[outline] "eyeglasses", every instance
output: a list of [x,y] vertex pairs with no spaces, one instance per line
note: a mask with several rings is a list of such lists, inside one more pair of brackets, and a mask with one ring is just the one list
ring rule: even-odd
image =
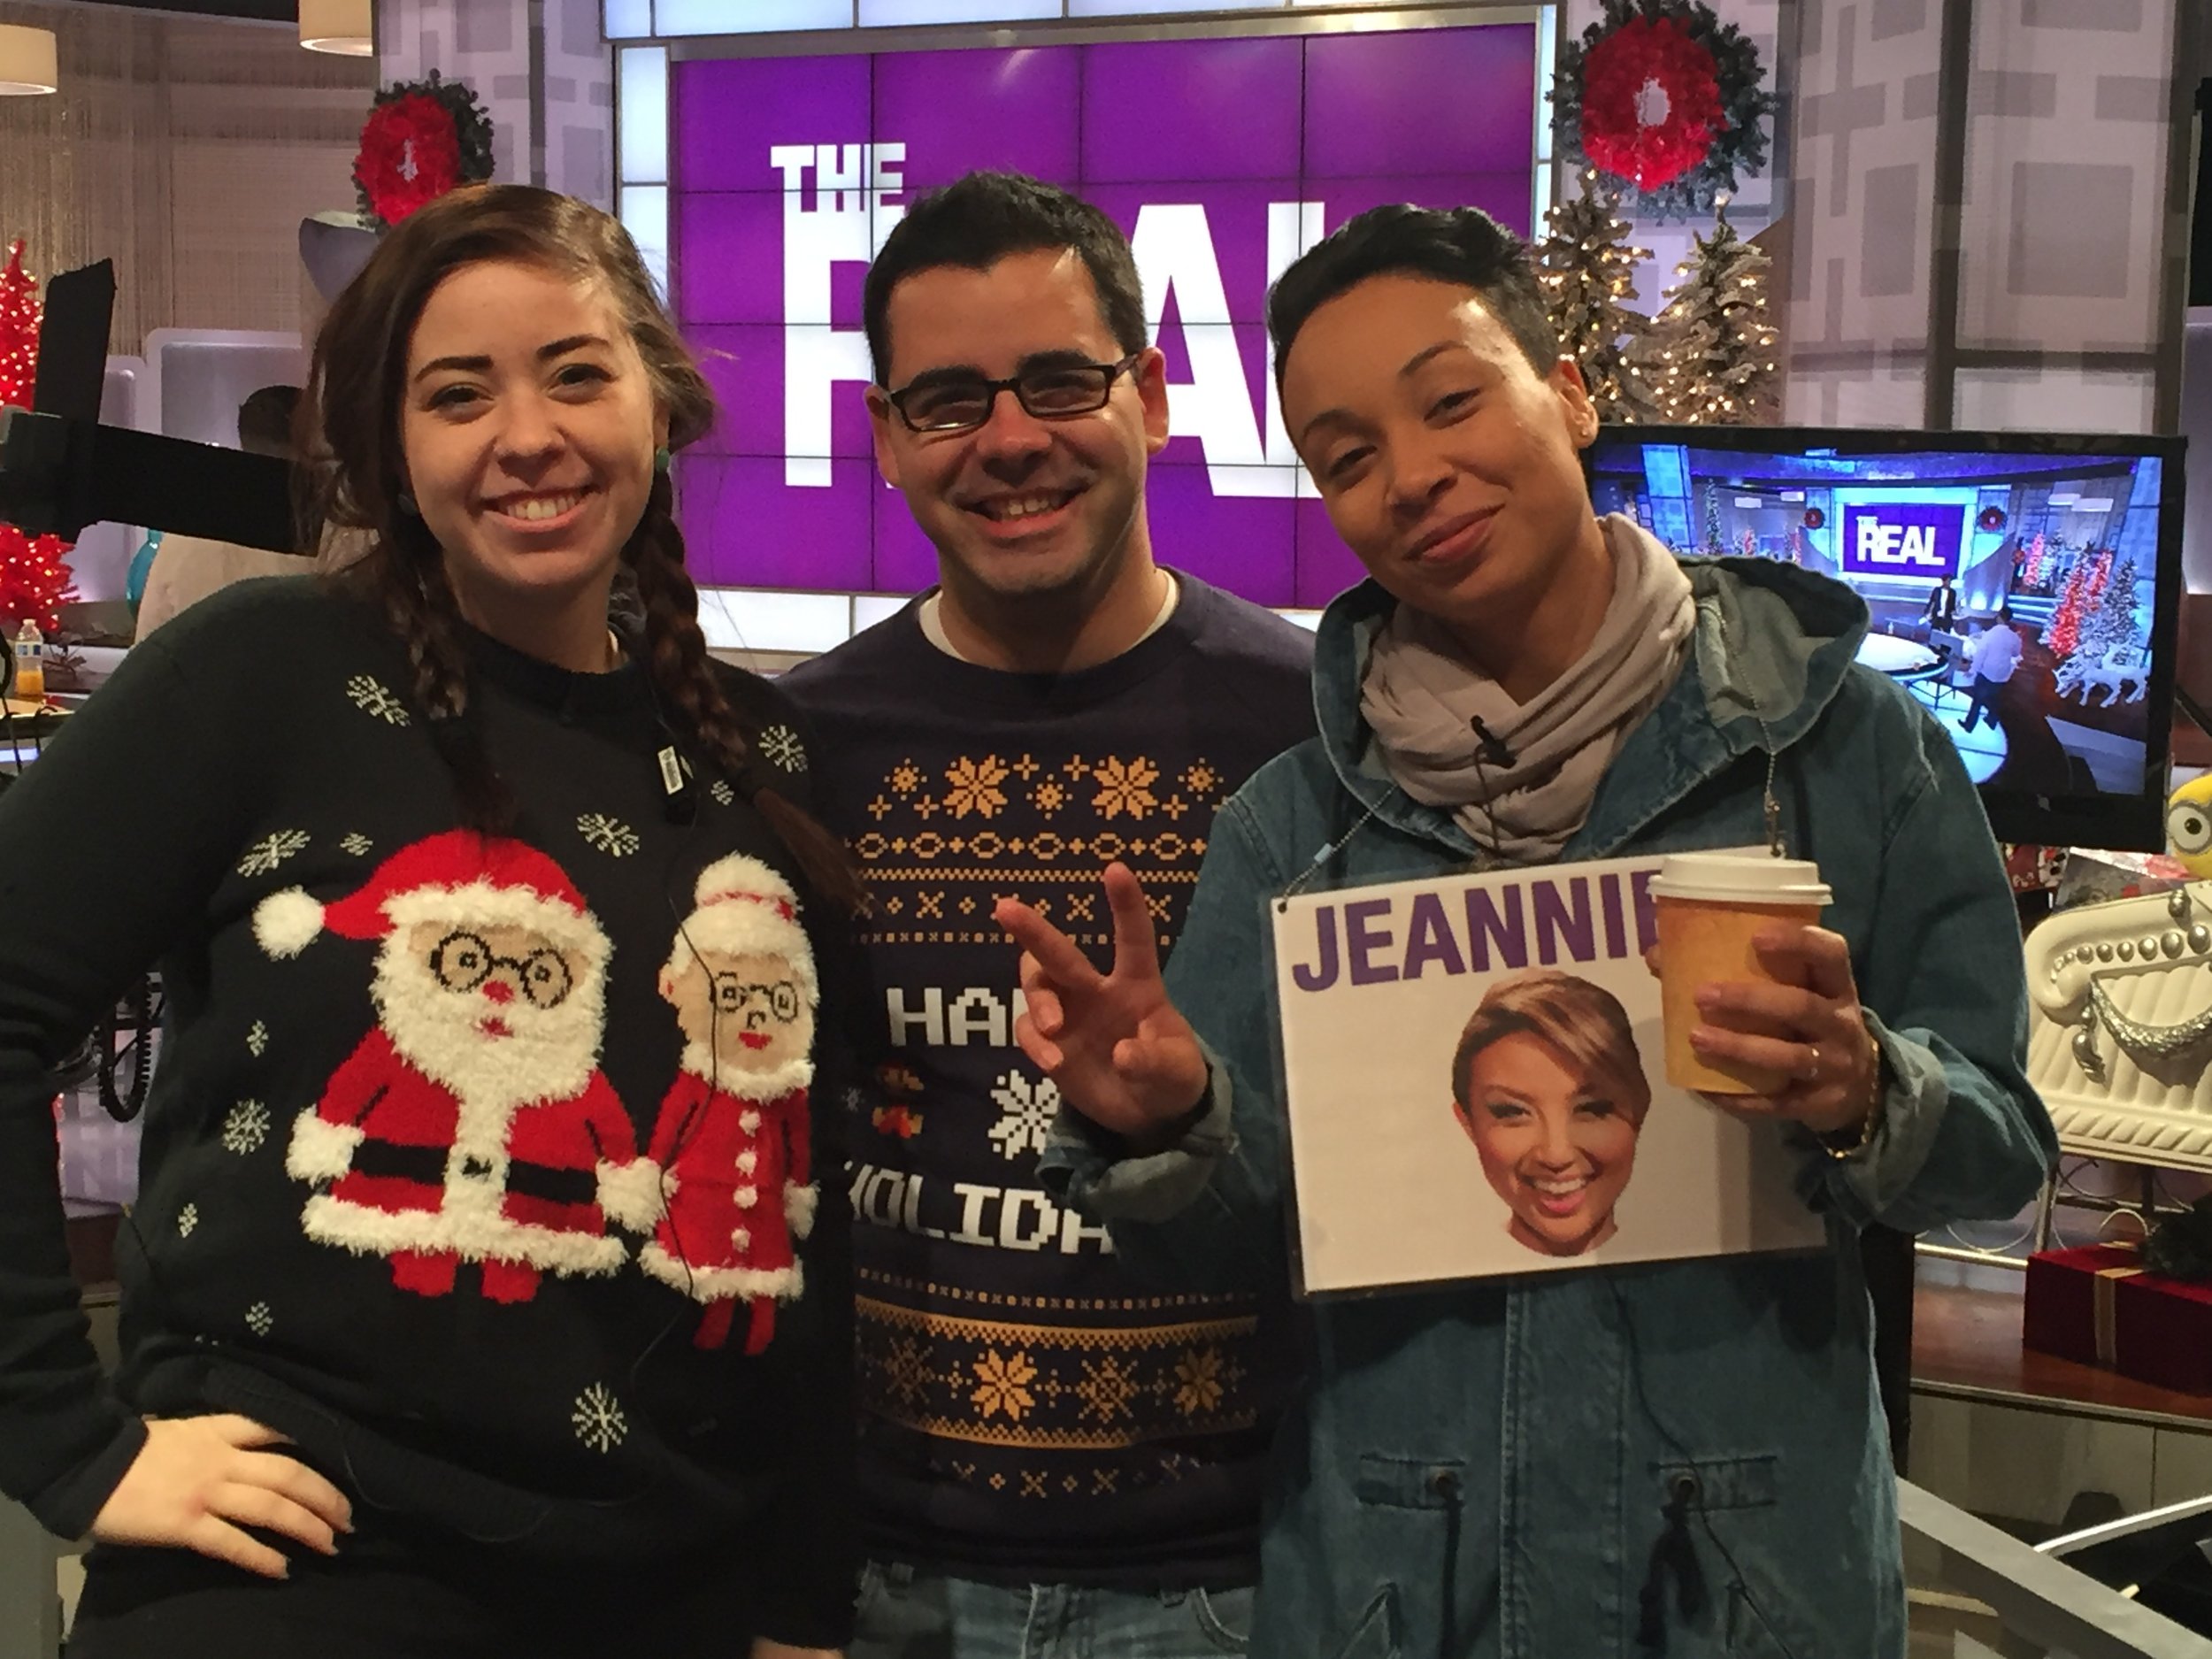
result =
[[884,395],[906,426],[914,432],[938,434],[975,429],[989,420],[1000,393],[1011,389],[1025,412],[1039,419],[1064,419],[1096,411],[1107,404],[1113,381],[1137,364],[1142,354],[1137,352],[1111,364],[1078,363],[1040,367],[1002,380],[963,376],[928,380]]
[[522,996],[534,1007],[550,1010],[565,1000],[573,986],[571,972],[565,960],[555,950],[541,947],[520,957],[497,955],[483,937],[465,929],[448,933],[430,952],[429,965],[439,983],[450,993],[462,994],[474,991],[487,982],[495,970],[503,966],[515,972]]
[[712,995],[718,1011],[731,1014],[741,1012],[757,1002],[778,1023],[789,1024],[800,1016],[800,996],[795,983],[782,979],[769,985],[748,984],[726,972],[712,975]]

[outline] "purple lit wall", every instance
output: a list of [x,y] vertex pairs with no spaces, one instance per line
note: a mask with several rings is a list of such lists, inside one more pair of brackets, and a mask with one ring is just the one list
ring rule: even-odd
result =
[[680,463],[680,499],[695,570],[707,584],[844,591],[912,592],[935,580],[934,553],[874,469],[862,389],[869,377],[859,303],[865,263],[914,196],[980,165],[1019,169],[1087,195],[1131,233],[1169,375],[1173,439],[1149,472],[1153,537],[1161,559],[1269,605],[1321,604],[1358,574],[1317,501],[1296,496],[1298,468],[1275,410],[1263,322],[1266,286],[1296,253],[1359,211],[1386,201],[1478,205],[1525,234],[1535,164],[1535,27],[1517,24],[1389,33],[680,62],[672,69],[672,287],[686,335],[703,353],[725,411],[719,427]]

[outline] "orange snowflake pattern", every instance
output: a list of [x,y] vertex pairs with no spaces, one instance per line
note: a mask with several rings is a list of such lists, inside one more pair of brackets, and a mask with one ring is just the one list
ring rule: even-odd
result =
[[1158,769],[1141,757],[1125,762],[1110,757],[1094,768],[1093,776],[1100,789],[1092,804],[1102,818],[1109,819],[1124,815],[1141,820],[1157,806],[1150,787],[1159,780]]
[[1038,1377],[1037,1369],[1025,1354],[1018,1352],[1005,1356],[992,1348],[972,1365],[979,1385],[971,1396],[972,1402],[987,1419],[1000,1411],[1017,1423],[1035,1403],[1028,1386]]
[[955,761],[946,771],[947,788],[942,802],[956,818],[972,813],[988,818],[1006,807],[1006,796],[999,787],[1009,774],[1006,765],[995,754],[978,761],[964,757]]

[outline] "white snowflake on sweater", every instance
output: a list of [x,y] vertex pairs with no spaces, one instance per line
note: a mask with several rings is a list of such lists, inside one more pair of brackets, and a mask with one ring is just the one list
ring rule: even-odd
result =
[[806,758],[803,747],[796,733],[787,725],[779,724],[762,730],[758,747],[764,757],[784,771],[795,773],[806,770]]
[[1061,1102],[1057,1085],[1047,1078],[1032,1083],[1018,1071],[1010,1071],[998,1079],[991,1091],[991,1099],[1001,1109],[1002,1118],[987,1132],[1005,1159],[1015,1160],[1025,1151],[1042,1152]]
[[571,1421],[580,1441],[591,1449],[606,1455],[626,1440],[627,1422],[614,1395],[601,1384],[594,1383],[576,1401]]
[[577,831],[594,849],[617,858],[633,854],[639,850],[641,841],[636,832],[619,820],[601,813],[586,813],[577,819]]
[[198,1225],[199,1217],[196,1204],[188,1202],[177,1215],[177,1229],[180,1238],[188,1239]]
[[717,780],[710,787],[710,793],[714,801],[718,804],[725,807],[731,805],[734,799],[734,792],[727,780]]
[[373,677],[365,674],[354,676],[346,682],[346,694],[357,708],[396,726],[406,726],[410,722],[410,717],[404,703]]
[[265,1302],[257,1302],[245,1311],[244,1321],[257,1337],[266,1337],[274,1324],[273,1312]]
[[310,845],[311,836],[304,831],[292,829],[273,833],[254,844],[240,861],[236,870],[241,876],[256,877],[272,873],[290,857]]
[[342,850],[357,858],[365,856],[374,846],[373,840],[357,832],[348,833],[340,841],[339,845]]
[[257,1019],[250,1029],[246,1038],[246,1045],[250,1055],[257,1059],[266,1050],[269,1040],[269,1034],[264,1023]]
[[255,1100],[244,1100],[236,1103],[226,1118],[220,1141],[226,1150],[242,1156],[249,1155],[259,1149],[266,1139],[271,1125],[271,1114],[264,1104]]

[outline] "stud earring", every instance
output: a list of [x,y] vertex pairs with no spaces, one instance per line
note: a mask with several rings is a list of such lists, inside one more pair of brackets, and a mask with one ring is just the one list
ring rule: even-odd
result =
[[653,465],[656,474],[665,474],[670,471],[672,461],[672,452],[666,445],[660,445],[656,448],[653,457]]

